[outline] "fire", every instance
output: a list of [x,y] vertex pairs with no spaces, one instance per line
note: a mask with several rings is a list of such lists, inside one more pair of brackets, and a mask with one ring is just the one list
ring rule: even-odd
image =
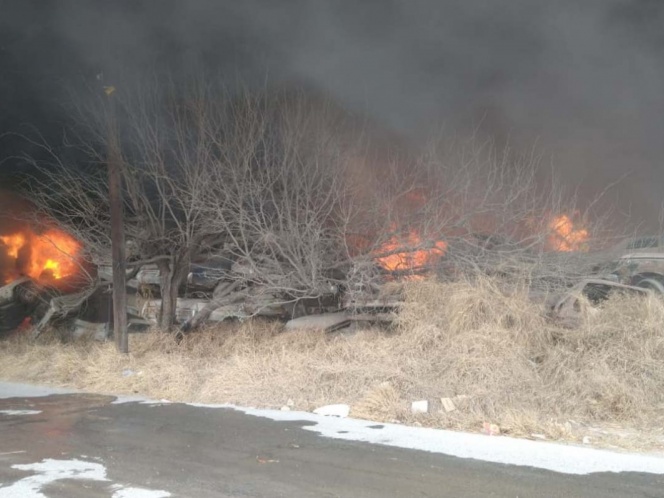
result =
[[[378,255],[374,259],[380,266],[389,271],[400,271],[404,272],[421,269],[434,263],[447,252],[447,243],[442,240],[427,244],[418,231],[411,228],[406,236],[393,235],[382,245],[373,253]],[[422,208],[427,203],[427,196],[424,189],[414,189],[405,196],[400,205],[400,210],[409,213],[413,213]],[[397,232],[398,224],[394,222],[390,228],[391,233]],[[408,278],[419,278],[414,275]]]
[[563,252],[584,251],[588,250],[587,244],[589,236],[588,229],[577,227],[570,216],[566,214],[557,216],[553,217],[548,226],[552,232],[548,238],[548,245],[551,250]]
[[35,279],[48,280],[54,279],[59,280],[77,273],[79,269],[76,259],[81,249],[81,244],[67,233],[56,229],[50,229],[40,235],[27,228],[9,235],[0,236],[0,252],[4,248],[5,255],[15,261],[15,273],[29,276]]
[[17,259],[19,254],[20,249],[26,244],[26,237],[21,233],[11,235],[7,236],[0,236],[0,239],[6,247],[6,253],[10,258]]
[[436,260],[444,255],[447,249],[447,243],[443,241],[436,241],[431,248],[425,249],[405,250],[398,252],[401,248],[415,247],[421,247],[424,245],[421,237],[416,231],[411,230],[405,238],[400,238],[396,236],[392,237],[376,252],[387,255],[375,258],[375,261],[385,269],[391,271],[404,271],[418,269],[435,262]]

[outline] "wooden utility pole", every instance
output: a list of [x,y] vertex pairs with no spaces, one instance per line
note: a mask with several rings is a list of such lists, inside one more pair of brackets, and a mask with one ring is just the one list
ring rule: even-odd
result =
[[115,114],[114,104],[112,100],[113,87],[106,87],[105,91],[110,101],[109,110],[107,145],[107,159],[111,229],[112,269],[113,283],[113,309],[114,335],[117,348],[120,353],[128,353],[127,308],[126,277],[125,244],[122,190],[122,161]]

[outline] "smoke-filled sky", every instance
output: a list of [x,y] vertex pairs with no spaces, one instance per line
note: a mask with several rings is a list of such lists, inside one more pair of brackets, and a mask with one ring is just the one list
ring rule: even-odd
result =
[[[41,129],[48,139],[58,139],[65,112],[63,105],[74,90],[99,83],[95,75],[102,74],[106,83],[117,83],[135,76],[163,74],[187,75],[202,68],[222,74],[231,83],[239,81],[251,85],[303,85],[324,93],[353,112],[365,113],[376,123],[417,143],[441,127],[458,135],[479,125],[484,132],[524,148],[537,145],[568,184],[587,196],[627,174],[610,198],[619,210],[630,210],[649,222],[655,222],[664,197],[664,1],[660,0],[326,0],[92,1],[0,0],[0,131],[14,131],[26,123]],[[11,140],[0,142],[0,157],[21,151],[23,145]],[[20,161],[5,161],[4,173],[20,168]]]

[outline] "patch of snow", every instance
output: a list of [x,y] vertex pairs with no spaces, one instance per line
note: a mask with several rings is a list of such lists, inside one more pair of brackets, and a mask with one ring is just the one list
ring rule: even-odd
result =
[[490,437],[483,435],[428,428],[414,427],[386,423],[381,430],[372,429],[374,422],[348,418],[326,417],[306,412],[271,410],[235,407],[227,404],[217,405],[192,404],[199,407],[235,409],[250,415],[278,421],[303,421],[316,423],[302,428],[329,438],[364,442],[424,451],[468,459],[473,459],[495,463],[538,468],[568,474],[581,475],[606,472],[637,472],[657,474],[664,474],[664,456],[655,454],[623,453],[585,447],[535,441],[499,436]]
[[0,399],[17,398],[42,397],[57,394],[70,394],[78,391],[67,389],[57,388],[10,382],[0,382]]
[[66,479],[101,481],[107,481],[105,467],[101,464],[74,459],[70,460],[62,460],[46,459],[41,462],[32,464],[15,465],[11,467],[19,470],[36,472],[36,474],[26,477],[6,487],[0,487],[0,498],[47,498],[42,492],[42,488],[56,481]]
[[112,404],[116,404],[137,403],[144,403],[149,400],[142,396],[130,396],[118,395],[115,400],[110,403]]
[[[28,384],[8,382],[0,382],[0,399],[19,398],[44,397],[46,396],[64,394],[73,394],[81,392],[78,390],[40,386]],[[161,400],[152,400],[143,396],[114,396],[116,399],[110,404],[120,404],[136,402],[154,406],[171,403],[171,401],[163,399]]]
[[[193,407],[234,409],[250,415],[278,421],[306,421],[316,423],[302,428],[329,438],[364,442],[424,451],[496,463],[539,468],[567,474],[586,474],[606,472],[637,472],[657,474],[664,474],[664,457],[656,454],[639,454],[596,449],[585,446],[575,446],[518,439],[500,436],[490,437],[483,435],[386,423],[381,430],[372,429],[373,422],[348,418],[330,417],[304,412],[243,408],[228,404],[213,404],[191,403]],[[0,382],[0,398],[33,397],[71,393],[76,391],[12,383]],[[121,397],[115,399],[114,404],[136,402],[154,406],[170,403],[166,400],[156,401],[141,397]],[[41,497],[41,494],[6,494],[22,481],[11,486],[0,488],[0,498],[19,497]],[[30,480],[58,475],[55,470],[26,479],[28,485]],[[77,475],[92,474],[92,470],[85,470]],[[87,462],[80,463],[90,465],[100,465]]]
[[[76,459],[66,460],[45,459],[38,463],[13,465],[12,468],[24,471],[35,472],[35,474],[25,477],[8,486],[0,486],[0,498],[46,498],[42,491],[44,487],[56,481],[63,480],[84,480],[102,482],[108,482],[106,467],[103,464]],[[127,486],[120,484],[114,484],[109,488],[113,493],[112,498],[168,498],[172,494],[166,491]]]
[[141,396],[126,396],[120,395],[115,397],[117,398],[110,404],[119,404],[136,403],[153,406],[158,406],[173,403],[170,401],[165,399],[159,400],[154,400]]
[[0,414],[8,415],[10,416],[31,415],[35,415],[43,412],[39,410],[0,410]]
[[167,498],[173,495],[169,492],[161,490],[153,490],[135,487],[126,487],[119,485],[115,485],[111,488],[114,490],[112,498]]

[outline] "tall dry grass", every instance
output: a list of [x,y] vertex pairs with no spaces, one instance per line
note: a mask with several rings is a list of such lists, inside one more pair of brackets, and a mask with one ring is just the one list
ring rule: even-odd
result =
[[[369,329],[347,334],[327,335],[319,331],[281,332],[280,324],[258,321],[209,328],[177,344],[171,336],[155,332],[131,336],[130,356],[118,356],[112,344],[63,344],[53,336],[35,344],[18,337],[0,343],[0,379],[43,382],[109,393],[135,394],[178,401],[233,404],[279,408],[292,399],[295,409],[309,410],[326,403],[349,403],[354,416],[381,421],[394,421],[477,431],[485,421],[499,425],[503,432],[518,435],[544,434],[548,437],[580,440],[585,434],[619,446],[661,447],[664,417],[664,303],[655,298],[615,297],[594,313],[585,313],[581,327],[569,331],[547,321],[541,307],[528,299],[527,287],[504,289],[499,280],[485,279],[455,283],[417,282],[406,287],[406,303],[392,330]],[[431,407],[429,414],[410,414],[411,400],[430,399]],[[440,407],[440,397],[452,398],[457,408],[449,413]]]

